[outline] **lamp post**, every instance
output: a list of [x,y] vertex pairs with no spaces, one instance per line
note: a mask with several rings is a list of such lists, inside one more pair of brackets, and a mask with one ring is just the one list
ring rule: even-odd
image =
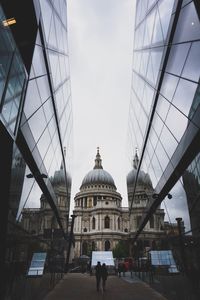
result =
[[71,215],[72,219],[71,223],[71,227],[68,243],[68,249],[66,261],[66,272],[68,272],[69,259],[70,255],[71,245],[73,236],[73,232],[74,222],[76,215]]
[[182,233],[182,219],[181,217],[177,217],[176,219],[178,228],[179,237],[180,253],[182,262],[183,270],[187,275],[188,272],[187,264],[186,260],[185,249]]

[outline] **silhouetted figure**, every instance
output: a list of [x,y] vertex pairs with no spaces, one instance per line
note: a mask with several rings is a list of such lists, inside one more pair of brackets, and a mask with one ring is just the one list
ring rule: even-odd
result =
[[121,272],[123,272],[123,263],[120,261],[118,264],[118,269],[119,277],[121,277]]
[[99,292],[99,288],[101,280],[101,267],[102,269],[101,264],[102,263],[98,262],[95,268],[96,283],[97,292],[98,290]]
[[108,273],[107,268],[105,263],[104,262],[101,268],[101,272],[102,282],[103,291],[105,291],[106,282],[108,275]]

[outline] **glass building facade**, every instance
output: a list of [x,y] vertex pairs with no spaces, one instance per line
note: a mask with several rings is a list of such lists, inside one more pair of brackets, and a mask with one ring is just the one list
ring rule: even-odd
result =
[[[19,4],[9,0],[2,0],[0,7],[0,128],[1,159],[1,189],[2,195],[0,219],[1,241],[1,278],[4,278],[1,289],[1,296],[10,290],[9,284],[13,284],[13,263],[22,263],[26,265],[22,273],[26,275],[28,261],[34,251],[43,251],[42,244],[32,239],[32,235],[36,233],[30,226],[24,226],[23,212],[29,210],[32,223],[37,223],[37,210],[40,211],[41,205],[41,197],[46,199],[47,205],[53,216],[56,228],[60,230],[61,235],[65,240],[67,231],[70,205],[70,192],[71,188],[70,165],[73,147],[72,138],[73,125],[69,65],[69,57],[67,41],[67,4],[65,0],[54,1],[48,0],[22,0]],[[65,211],[62,215],[59,205],[62,201],[62,197],[58,198],[58,193],[63,194]],[[62,191],[58,191],[58,183],[62,183]],[[50,228],[53,224],[46,224],[46,228]]]
[[[150,199],[147,209],[149,213],[141,219],[140,233],[150,216],[160,204],[165,209],[167,221],[174,224],[176,217],[181,217],[184,222],[186,231],[192,230],[195,217],[195,227],[200,226],[200,220],[197,216],[199,209],[199,171],[200,129],[200,88],[199,84],[200,66],[200,40],[199,5],[198,1],[152,0],[138,0],[136,6],[136,12],[132,74],[131,97],[129,115],[128,151],[131,162],[136,148],[138,148],[140,159],[138,172],[142,170],[150,175],[156,195],[155,199]],[[195,191],[192,191],[192,184],[190,186],[188,173],[192,174],[195,184]],[[172,199],[167,199],[168,192],[172,195]]]

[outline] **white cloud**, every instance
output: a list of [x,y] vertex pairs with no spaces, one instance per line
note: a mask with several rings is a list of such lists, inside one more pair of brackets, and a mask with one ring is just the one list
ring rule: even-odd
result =
[[74,196],[79,190],[83,177],[93,168],[96,151],[96,147],[99,146],[102,157],[104,169],[112,175],[118,190],[124,199],[122,205],[127,205],[126,181],[126,175],[131,166],[129,166],[125,153],[128,121],[128,111],[130,96],[134,19],[135,0],[70,0],[68,3],[68,34],[69,52],[71,76],[71,83],[74,123],[74,152],[73,175],[72,194],[71,211],[73,208],[73,200]]

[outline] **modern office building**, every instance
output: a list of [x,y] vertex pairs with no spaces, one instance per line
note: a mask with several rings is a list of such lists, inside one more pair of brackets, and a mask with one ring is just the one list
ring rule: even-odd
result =
[[[199,171],[200,129],[200,89],[199,85],[200,65],[200,25],[199,21],[200,11],[199,1],[150,0],[148,1],[138,0],[136,6],[136,12],[132,77],[131,95],[129,121],[129,154],[131,160],[136,147],[139,149],[140,158],[136,179],[141,169],[150,176],[155,193],[147,205],[147,215],[143,215],[138,232],[135,237],[136,239],[153,213],[160,204],[164,207],[169,222],[174,223],[176,218],[181,218],[184,222],[186,231],[193,231],[193,226],[200,227],[199,211]],[[137,180],[133,187],[132,202],[133,203],[137,184]],[[170,199],[164,199],[168,194]]]
[[[0,255],[1,263],[1,295],[5,293],[5,288],[9,289],[9,281],[13,275],[17,265],[23,267],[21,273],[26,274],[29,261],[34,251],[42,251],[41,245],[33,237],[29,227],[22,231],[21,223],[23,209],[40,208],[40,196],[43,195],[54,215],[54,219],[64,239],[67,231],[70,200],[70,164],[72,153],[72,112],[67,35],[67,6],[65,0],[56,1],[46,0],[23,0],[19,2],[7,0],[2,0],[0,7],[0,137],[1,153],[0,157],[1,193],[0,227],[1,235],[1,251]],[[51,180],[62,165],[62,180],[66,181],[63,186],[67,201],[66,206],[66,218],[63,219],[58,208],[58,201],[56,186]]]

